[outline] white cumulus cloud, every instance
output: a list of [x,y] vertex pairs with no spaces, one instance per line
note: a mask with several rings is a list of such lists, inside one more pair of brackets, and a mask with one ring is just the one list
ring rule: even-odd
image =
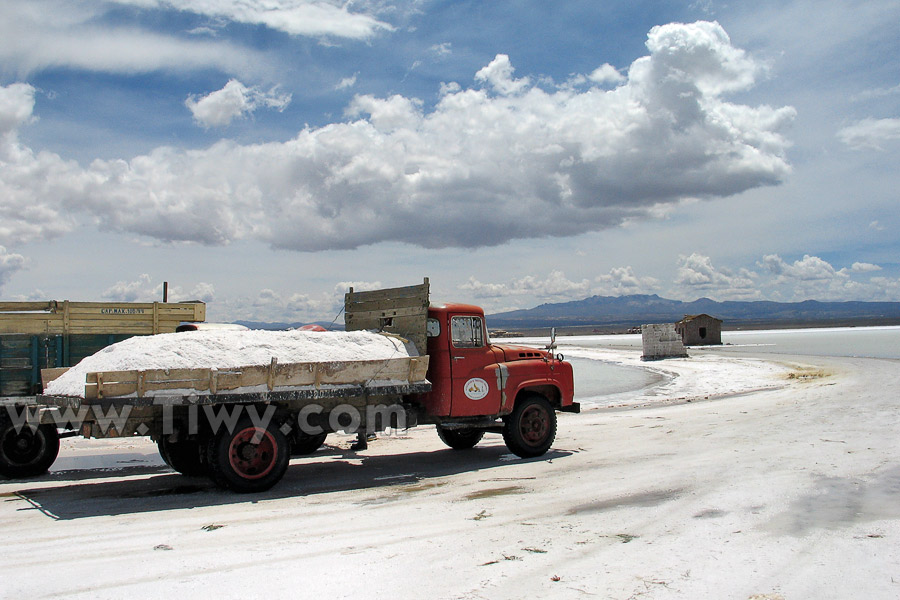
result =
[[145,302],[160,301],[162,295],[156,295],[151,278],[148,274],[142,274],[136,280],[130,281],[120,281],[105,290],[101,295],[105,299],[112,301],[133,302],[141,301]]
[[870,272],[874,272],[882,270],[881,266],[870,263],[858,262],[854,262],[851,267],[851,271],[861,273]]
[[0,245],[0,290],[3,286],[16,272],[21,270],[25,267],[26,261],[25,257],[19,254],[12,253],[8,252],[4,246]]
[[235,119],[252,113],[260,107],[271,108],[283,111],[291,101],[291,95],[278,93],[276,87],[266,92],[254,87],[247,87],[238,80],[230,79],[223,88],[200,98],[190,97],[186,100],[185,104],[193,115],[195,121],[205,127],[216,127],[227,126]]
[[73,220],[64,205],[81,198],[91,177],[73,161],[65,161],[55,154],[47,152],[35,152],[19,143],[18,128],[32,120],[35,89],[30,84],[15,83],[5,87],[0,85],[0,245],[11,245],[55,237],[73,229]]
[[31,120],[34,106],[34,96],[35,90],[33,86],[23,83],[15,83],[5,87],[0,86],[0,136],[5,137],[15,133],[18,128]]
[[793,262],[786,261],[776,254],[764,256],[759,265],[767,271],[773,278],[768,284],[774,290],[790,300],[804,300],[811,299],[837,301],[854,300],[894,300],[900,287],[900,281],[885,277],[871,277],[871,274],[882,270],[881,266],[870,263],[854,262],[850,267],[838,268],[819,257],[808,254]]
[[593,71],[587,78],[598,84],[609,84],[607,83],[618,84],[624,82],[626,79],[617,69],[608,63],[605,63]]
[[601,295],[620,296],[647,293],[658,287],[660,281],[652,277],[638,277],[631,266],[620,267],[612,268],[608,274],[598,276],[595,280],[600,286],[594,292]]
[[556,298],[583,298],[589,294],[591,287],[589,280],[573,281],[568,279],[562,271],[554,270],[544,279],[530,275],[507,283],[483,283],[472,277],[465,283],[459,286],[460,290],[472,292],[476,298],[498,298],[527,295],[541,299]]
[[350,77],[342,78],[339,83],[335,87],[335,89],[338,90],[350,89],[356,85],[357,81],[358,74],[355,74]]
[[530,86],[530,82],[528,78],[515,79],[513,76],[514,70],[510,61],[509,56],[499,53],[491,63],[479,70],[475,75],[476,81],[480,81],[489,84],[498,94],[509,95],[519,93]]
[[[626,81],[614,89],[558,87],[527,77],[515,78],[510,60],[501,54],[476,75],[485,86],[443,85],[439,102],[428,110],[418,98],[358,96],[347,109],[349,120],[302,130],[289,141],[243,145],[225,139],[205,149],[184,150],[162,147],[130,160],[97,160],[84,170],[52,153],[35,152],[19,143],[13,129],[0,146],[0,213],[15,215],[20,227],[0,231],[0,243],[8,244],[60,233],[84,216],[111,230],[138,234],[161,240],[223,244],[240,239],[257,239],[276,247],[308,251],[356,247],[386,241],[400,241],[429,248],[490,246],[528,237],[566,236],[618,226],[628,220],[650,218],[687,197],[712,199],[782,182],[791,171],[784,154],[789,144],[782,132],[796,114],[791,107],[750,106],[726,102],[724,94],[749,87],[761,68],[731,42],[718,24],[701,22],[653,28],[647,39],[650,54],[632,63]],[[11,119],[15,128],[31,117],[31,105]]]
[[343,304],[343,292],[311,294],[299,292],[281,292],[267,288],[260,290],[254,297],[238,297],[228,298],[217,304],[216,309],[227,315],[227,320],[309,322],[335,318]]
[[868,149],[883,150],[886,143],[900,139],[900,118],[887,118],[883,119],[865,119],[841,129],[837,134],[840,140],[851,148],[858,150]]
[[702,294],[717,300],[750,300],[760,298],[760,293],[757,283],[757,274],[743,268],[736,272],[723,267],[715,267],[710,257],[697,253],[693,253],[688,256],[680,255],[674,283],[690,294]]
[[[154,302],[163,300],[164,282],[154,282],[149,274],[141,274],[133,281],[119,281],[102,292],[101,296],[108,301],[132,302]],[[209,303],[215,299],[215,290],[213,285],[205,282],[198,282],[193,288],[188,291],[177,285],[169,285],[167,289],[169,302],[183,302],[193,300],[197,300]]]
[[818,257],[806,255],[801,259],[789,264],[776,254],[764,256],[762,264],[772,273],[784,280],[791,279],[805,281],[830,280],[841,274],[831,264]]

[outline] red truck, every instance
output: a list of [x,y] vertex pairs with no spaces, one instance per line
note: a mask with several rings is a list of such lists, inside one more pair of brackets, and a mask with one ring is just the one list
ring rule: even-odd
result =
[[[44,431],[51,423],[89,438],[147,435],[156,440],[163,459],[175,470],[187,475],[207,475],[220,486],[240,492],[257,492],[270,488],[283,477],[291,457],[315,452],[334,431],[366,433],[433,423],[443,443],[457,450],[473,448],[486,433],[501,433],[511,453],[528,458],[545,454],[555,439],[557,424],[556,411],[580,412],[574,396],[572,366],[553,352],[553,342],[545,349],[490,343],[482,308],[464,304],[430,305],[428,278],[422,285],[365,292],[350,291],[345,297],[346,330],[369,330],[399,336],[415,345],[420,356],[401,360],[330,363],[302,363],[249,367],[238,373],[201,369],[189,371],[89,373],[84,397],[37,396],[41,411],[9,411],[8,423],[25,414],[36,415]],[[0,472],[19,476],[39,474],[49,468],[37,457],[0,451]],[[13,442],[10,423],[1,434]],[[29,473],[26,461],[41,466]]]

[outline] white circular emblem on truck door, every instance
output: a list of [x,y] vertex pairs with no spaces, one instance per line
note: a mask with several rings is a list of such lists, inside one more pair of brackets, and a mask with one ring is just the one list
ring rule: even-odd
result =
[[485,398],[489,392],[489,385],[484,379],[478,378],[472,378],[465,383],[464,390],[466,397],[473,400],[479,400]]

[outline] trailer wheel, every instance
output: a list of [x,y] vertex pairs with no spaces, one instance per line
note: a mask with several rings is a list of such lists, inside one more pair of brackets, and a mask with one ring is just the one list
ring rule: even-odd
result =
[[255,426],[248,417],[239,421],[233,431],[222,430],[212,437],[207,448],[208,472],[215,483],[220,486],[237,492],[246,493],[265,491],[273,486],[283,477],[289,462],[289,444],[285,435],[272,423],[265,427]]
[[21,478],[37,476],[46,472],[57,458],[59,450],[59,435],[55,426],[48,424],[36,426],[24,425],[18,433],[12,422],[4,418],[0,422],[0,474],[10,478]]
[[310,435],[296,436],[292,439],[291,448],[291,456],[303,456],[311,454],[318,450],[324,443],[327,437],[327,433],[323,433],[316,435]]
[[169,441],[168,436],[164,436],[159,439],[158,444],[159,453],[168,466],[174,470],[186,476],[199,476],[206,475],[207,471],[204,459],[205,452],[201,452],[201,445],[199,441],[191,439],[174,442]]
[[544,396],[537,394],[532,394],[522,398],[516,405],[513,411],[505,420],[503,430],[503,438],[509,450],[520,457],[529,458],[540,456],[546,453],[554,441],[557,427],[557,420],[555,411],[548,400]]
[[470,449],[480,442],[484,435],[484,430],[476,429],[447,429],[438,425],[436,429],[439,437],[446,445],[455,450],[463,450]]

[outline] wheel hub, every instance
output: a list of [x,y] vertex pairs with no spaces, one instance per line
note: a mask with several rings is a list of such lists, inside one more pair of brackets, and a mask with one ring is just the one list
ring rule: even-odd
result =
[[263,429],[252,427],[248,427],[234,436],[229,447],[229,459],[231,466],[237,474],[246,479],[257,479],[265,476],[274,468],[277,454],[277,445],[271,433]]
[[4,453],[18,462],[27,462],[33,459],[41,450],[41,445],[38,439],[30,429],[26,428],[18,433],[10,429],[3,441]]
[[547,433],[549,425],[549,419],[546,413],[538,407],[532,407],[523,414],[521,424],[521,432],[526,441],[532,444],[538,444],[543,441]]

